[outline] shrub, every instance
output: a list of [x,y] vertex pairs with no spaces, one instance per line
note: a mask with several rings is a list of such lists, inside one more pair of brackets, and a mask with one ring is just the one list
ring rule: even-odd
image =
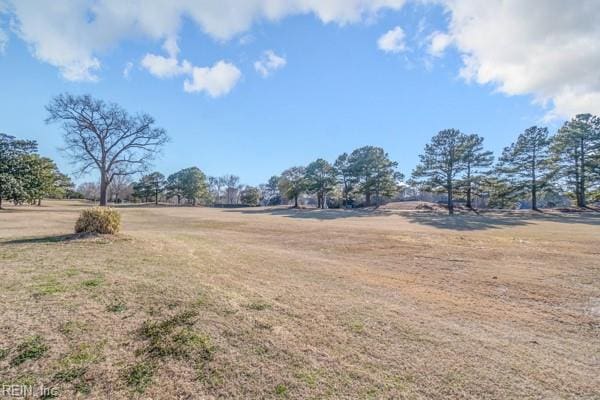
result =
[[75,232],[80,233],[116,234],[120,229],[120,214],[116,211],[109,208],[101,207],[94,207],[94,208],[83,210],[75,225]]

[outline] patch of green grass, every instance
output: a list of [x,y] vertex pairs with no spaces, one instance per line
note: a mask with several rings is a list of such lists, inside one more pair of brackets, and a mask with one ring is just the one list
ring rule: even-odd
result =
[[55,279],[51,279],[36,286],[34,294],[36,296],[51,295],[53,294],[65,292],[66,288],[62,284],[58,282]]
[[66,369],[58,372],[54,375],[54,379],[63,382],[71,382],[78,379],[82,378],[85,373],[87,372],[88,368],[86,367],[75,367],[73,368]]
[[38,335],[30,337],[24,341],[19,344],[16,349],[16,356],[11,360],[11,365],[15,366],[19,365],[28,360],[36,360],[42,357],[46,353],[49,348],[45,343],[42,337]]
[[261,344],[259,344],[254,348],[254,352],[258,355],[265,355],[269,353],[269,348]]
[[3,360],[8,355],[9,351],[8,349],[4,349],[0,348],[0,360]]
[[59,326],[59,331],[63,334],[68,337],[72,337],[76,334],[85,332],[89,329],[85,323],[77,321],[68,321]]
[[23,374],[11,379],[4,380],[0,378],[0,387],[5,386],[10,386],[14,385],[21,386],[34,386],[38,382],[38,378],[32,374]]
[[91,279],[82,281],[82,286],[90,288],[92,288],[100,286],[102,283],[102,279],[100,278],[95,278]]
[[311,371],[301,371],[296,374],[296,375],[299,380],[307,384],[307,386],[311,387],[311,388],[316,386],[319,376],[317,372]]
[[170,334],[177,326],[189,326],[193,325],[192,319],[199,315],[194,310],[186,310],[162,321],[145,321],[140,329],[140,333],[143,338],[153,340],[159,339]]
[[392,378],[391,381],[392,386],[393,386],[402,391],[406,391],[410,389],[415,383],[415,379],[414,376],[410,375],[405,375],[401,376],[399,375]]
[[[139,331],[139,334],[143,340],[147,341],[146,345],[137,352],[138,357],[143,355],[146,359],[145,366],[153,366],[165,357],[171,357],[188,360],[194,363],[198,371],[207,366],[205,362],[212,359],[214,349],[208,335],[196,332],[191,328],[198,313],[193,310],[187,310],[161,321],[145,321]],[[128,378],[128,385],[138,387],[143,386],[143,372],[147,374],[148,368],[144,369],[140,366],[141,371],[135,370],[129,372],[132,377]],[[152,360],[152,364],[147,363]]]
[[82,381],[79,381],[74,384],[74,389],[79,393],[86,395],[90,394],[92,389],[90,384],[86,382]]
[[121,302],[114,302],[116,303],[109,304],[106,308],[107,311],[109,312],[120,313],[126,310],[127,308],[125,304]]
[[147,336],[149,342],[142,352],[154,357],[172,357],[188,359],[197,361],[208,360],[212,357],[213,351],[213,347],[208,336],[204,334],[195,333],[190,327],[179,327],[169,330],[159,330],[155,329],[150,331],[150,336]]
[[222,373],[218,370],[210,366],[203,365],[201,366],[197,366],[196,370],[197,372],[197,379],[203,382],[207,387],[212,388],[216,388],[222,386],[224,382],[224,378]]
[[261,301],[258,301],[250,303],[246,306],[248,309],[260,311],[268,309],[272,308],[271,307],[271,305]]
[[286,396],[288,392],[288,390],[286,386],[282,384],[278,384],[275,388],[275,393],[279,396]]
[[264,321],[260,321],[256,320],[255,323],[256,328],[263,330],[270,330],[272,329],[272,325],[269,323]]
[[74,268],[67,268],[69,269],[65,269],[64,274],[68,277],[72,277],[77,275],[81,272],[80,271]]
[[353,321],[348,324],[348,326],[349,330],[353,333],[357,334],[361,334],[364,333],[365,329],[365,327],[363,323],[359,321]]
[[86,373],[89,369],[91,364],[95,362],[101,358],[103,345],[101,344],[89,344],[85,343],[77,346],[68,354],[59,361],[60,370],[54,376],[54,380],[67,383],[73,382],[75,390],[85,394],[90,392],[91,388],[83,378]]
[[95,344],[93,345],[85,343],[79,345],[71,352],[66,356],[61,359],[60,363],[64,366],[79,366],[89,364],[96,361],[101,358],[102,354],[102,344]]
[[126,370],[124,374],[124,378],[128,386],[138,393],[143,393],[145,390],[152,382],[155,366],[147,361],[146,361],[135,364]]

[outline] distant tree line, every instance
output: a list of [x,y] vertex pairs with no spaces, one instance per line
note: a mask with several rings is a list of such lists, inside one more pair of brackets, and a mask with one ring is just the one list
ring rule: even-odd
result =
[[598,201],[600,197],[600,118],[589,114],[580,114],[564,124],[554,136],[550,135],[547,128],[532,126],[519,135],[516,141],[504,149],[495,166],[492,153],[483,149],[483,138],[476,135],[468,135],[454,129],[444,130],[435,135],[420,156],[420,163],[413,172],[410,183],[425,191],[445,191],[449,213],[453,212],[455,195],[466,197],[466,206],[470,208],[473,196],[488,196],[490,207],[511,208],[520,200],[528,200],[531,209],[537,210],[539,197],[563,192],[572,196],[578,207],[586,207],[589,201]]
[[295,166],[283,171],[280,176],[272,177],[265,187],[272,187],[276,181],[279,196],[285,199],[293,200],[295,208],[299,206],[298,199],[304,194],[316,196],[316,204],[318,208],[346,206],[355,204],[358,199],[364,200],[363,204],[369,206],[373,204],[378,205],[387,198],[392,197],[398,190],[404,175],[397,171],[397,163],[391,160],[386,152],[381,147],[365,146],[353,151],[349,154],[345,153],[339,156],[333,164],[323,159],[318,159],[305,166]]
[[[16,203],[40,203],[43,197],[77,196],[99,201],[101,206],[110,202],[132,201],[157,203],[164,201],[180,204],[225,206],[293,204],[297,208],[301,199],[313,202],[318,208],[333,207],[377,206],[402,194],[437,194],[443,197],[449,212],[453,214],[457,200],[468,209],[485,198],[485,206],[495,208],[512,208],[526,204],[533,209],[553,203],[547,199],[570,196],[578,207],[586,207],[589,202],[600,200],[600,118],[589,114],[581,114],[566,122],[555,135],[550,135],[547,128],[534,126],[521,133],[514,143],[504,149],[496,162],[491,151],[485,149],[483,137],[453,129],[442,130],[432,138],[421,153],[419,163],[407,181],[397,169],[397,165],[381,147],[365,146],[339,156],[332,162],[320,158],[304,166],[291,167],[257,187],[242,185],[237,175],[207,176],[197,167],[186,168],[167,176],[159,172],[146,173],[154,157],[168,140],[165,130],[156,126],[153,118],[146,114],[131,115],[118,105],[88,97],[63,94],[54,98],[47,107],[49,123],[60,123],[64,132],[65,150],[77,167],[77,173],[82,174],[95,169],[99,176],[99,183],[83,182],[75,193],[69,178],[58,171],[53,161],[38,155],[36,142],[0,135],[0,201],[9,199]],[[133,176],[142,176],[134,182]]]

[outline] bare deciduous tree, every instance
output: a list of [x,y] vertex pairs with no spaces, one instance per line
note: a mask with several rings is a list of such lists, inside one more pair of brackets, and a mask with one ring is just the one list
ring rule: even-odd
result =
[[62,123],[66,145],[64,149],[78,167],[78,174],[84,174],[93,169],[98,169],[100,176],[100,205],[107,205],[107,188],[116,176],[132,175],[144,171],[155,155],[168,140],[165,130],[154,126],[154,118],[147,114],[129,115],[123,108],[116,104],[103,102],[88,95],[76,96],[69,94],[62,94],[55,97],[46,108],[49,114],[46,123],[58,122]]
[[109,186],[109,190],[112,201],[117,203],[123,200],[127,197],[131,195],[133,191],[132,188],[132,178],[128,175],[117,175],[113,177],[113,178]]

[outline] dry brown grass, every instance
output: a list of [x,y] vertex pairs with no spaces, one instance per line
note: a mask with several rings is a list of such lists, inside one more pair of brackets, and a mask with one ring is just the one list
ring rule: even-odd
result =
[[[57,387],[61,398],[152,398],[159,399],[214,398],[598,398],[600,391],[600,218],[596,215],[537,215],[526,213],[450,217],[440,214],[398,210],[356,211],[328,210],[164,208],[122,208],[123,233],[115,237],[70,237],[75,220],[84,203],[49,202],[47,207],[22,207],[0,213],[0,384],[26,383]],[[14,361],[33,337],[44,351],[30,359]]]

